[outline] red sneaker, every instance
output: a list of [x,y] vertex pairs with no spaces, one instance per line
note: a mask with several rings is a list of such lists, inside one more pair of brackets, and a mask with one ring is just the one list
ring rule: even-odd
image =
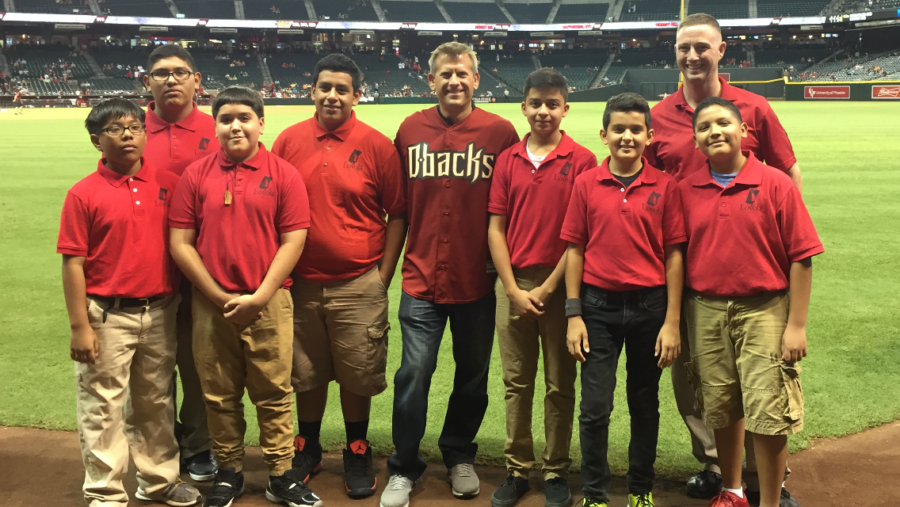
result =
[[746,497],[739,497],[733,493],[723,490],[716,496],[711,499],[707,507],[749,507]]

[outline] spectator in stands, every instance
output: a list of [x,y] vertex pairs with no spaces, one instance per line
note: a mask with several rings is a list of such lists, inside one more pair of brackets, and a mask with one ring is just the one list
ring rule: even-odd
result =
[[[706,158],[693,144],[692,110],[706,97],[718,96],[733,101],[740,107],[743,120],[749,124],[752,137],[745,142],[746,149],[767,164],[784,170],[800,188],[802,182],[800,170],[786,133],[766,100],[757,95],[729,85],[718,73],[718,67],[726,48],[718,22],[709,14],[692,14],[681,21],[676,33],[676,60],[684,78],[684,85],[680,90],[657,104],[651,111],[657,136],[644,153],[650,164],[671,174],[679,181],[706,167]],[[721,440],[728,449],[733,442],[728,438],[737,438],[734,431],[718,430],[714,433],[702,422],[686,365],[692,365],[686,331],[681,329],[682,352],[672,370],[672,380],[677,406],[691,434],[693,454],[706,467],[687,482],[687,495],[699,498],[710,498],[719,494],[721,487],[741,491],[741,455],[718,456],[715,445]],[[800,504],[781,486],[785,472],[767,468],[762,475],[757,473],[754,451],[769,453],[778,445],[750,445],[751,438],[747,438],[747,470],[743,477],[747,485],[747,496],[754,498],[755,505],[796,507]],[[759,504],[760,490],[765,495],[763,503]]]

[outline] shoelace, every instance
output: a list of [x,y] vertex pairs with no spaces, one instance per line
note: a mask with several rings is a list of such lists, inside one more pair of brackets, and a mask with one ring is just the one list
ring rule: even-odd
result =
[[456,466],[456,472],[459,477],[471,477],[474,473],[474,469],[473,465],[469,464],[461,464]]
[[395,490],[401,490],[405,489],[409,487],[408,485],[411,481],[404,477],[397,475],[391,476],[388,484],[386,489]]
[[350,471],[354,474],[361,475],[367,473],[369,468],[368,465],[368,461],[365,455],[351,453],[349,464]]
[[649,495],[645,494],[637,496],[636,503],[634,507],[654,507],[650,499]]

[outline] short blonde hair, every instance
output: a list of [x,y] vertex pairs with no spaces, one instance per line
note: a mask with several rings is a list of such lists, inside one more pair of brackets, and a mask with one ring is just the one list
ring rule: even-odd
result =
[[469,56],[472,63],[472,68],[473,74],[478,74],[478,60],[476,52],[466,44],[454,41],[444,43],[437,47],[431,54],[429,60],[429,73],[433,75],[436,70],[436,65],[437,59],[441,56],[459,56],[466,53]]

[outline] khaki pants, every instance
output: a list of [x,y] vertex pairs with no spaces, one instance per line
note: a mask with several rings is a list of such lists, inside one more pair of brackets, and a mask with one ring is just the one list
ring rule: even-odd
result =
[[88,298],[88,315],[90,324],[99,339],[99,355],[94,365],[75,362],[78,428],[85,473],[83,491],[86,502],[93,507],[124,506],[129,502],[121,480],[128,469],[129,455],[136,465],[139,488],[151,497],[179,479],[179,450],[174,435],[174,409],[172,376],[176,355],[175,312],[180,298],[176,295],[155,302],[148,307],[126,308],[109,308],[105,323],[102,316],[107,305]]
[[212,448],[207,425],[207,414],[202,391],[193,356],[192,337],[192,286],[186,278],[182,276],[181,287],[182,300],[177,309],[177,353],[176,358],[177,374],[181,379],[183,399],[181,405],[178,409],[176,425],[176,438],[178,439],[182,458],[186,459]]
[[[496,325],[505,386],[507,438],[505,444],[505,454],[508,472],[526,478],[535,461],[532,431],[532,409],[539,354],[542,353],[546,388],[544,400],[544,421],[546,446],[542,454],[542,472],[545,479],[566,475],[571,462],[570,451],[575,401],[576,360],[568,353],[566,345],[567,321],[565,314],[565,287],[559,287],[544,309],[544,313],[537,322],[510,315],[510,303],[499,279],[495,287],[497,299]],[[554,268],[526,268],[513,270],[519,289],[528,291],[542,285]]]
[[288,290],[279,289],[262,311],[262,317],[249,325],[238,326],[227,321],[220,309],[198,290],[193,291],[193,350],[197,370],[206,402],[208,425],[213,444],[213,453],[220,467],[242,470],[246,424],[242,399],[245,388],[257,411],[257,420],[260,430],[260,445],[271,476],[279,476],[291,468],[293,450],[292,391],[290,381],[293,334],[293,305]]

